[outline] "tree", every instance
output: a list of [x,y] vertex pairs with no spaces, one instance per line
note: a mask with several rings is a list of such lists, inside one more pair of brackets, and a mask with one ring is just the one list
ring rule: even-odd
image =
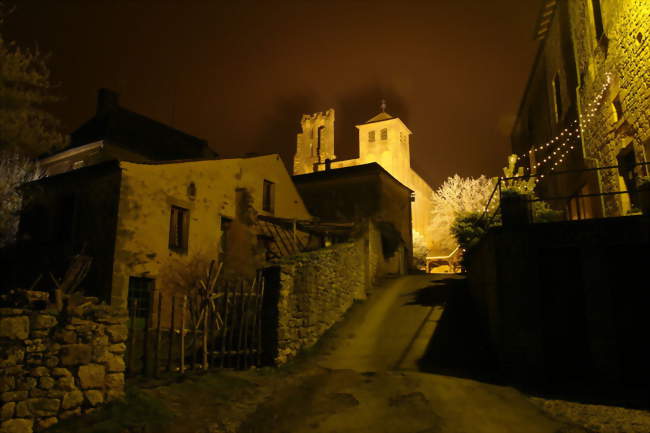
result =
[[482,212],[487,204],[488,200],[494,189],[494,181],[483,176],[476,178],[462,178],[457,174],[447,179],[432,195],[432,224],[430,228],[433,241],[433,254],[448,255],[457,245],[456,240],[450,231],[451,227],[458,215],[471,212]]
[[414,229],[412,233],[413,241],[413,255],[414,265],[419,268],[426,266],[426,258],[428,254],[428,250],[427,246],[425,242],[424,236]]
[[[15,42],[6,41],[0,32],[0,150],[12,148],[32,157],[38,156],[46,152],[65,146],[67,138],[59,132],[59,121],[43,108],[59,99],[51,93],[53,87],[50,81],[50,74],[47,64],[47,58],[37,49],[27,49],[19,47]],[[11,11],[0,1],[0,26]]]
[[[21,196],[19,188],[22,184],[40,177],[38,166],[31,159],[46,152],[65,146],[67,138],[58,131],[59,121],[43,108],[47,104],[58,101],[51,93],[52,87],[46,62],[47,58],[36,49],[32,50],[19,48],[14,42],[6,42],[0,32],[0,248],[12,242],[15,236],[21,204]],[[10,11],[0,0],[0,26]]]
[[35,180],[41,177],[41,172],[36,163],[14,150],[5,150],[0,152],[0,249],[14,241],[18,225],[19,214],[21,209],[22,197],[19,187],[24,183]]

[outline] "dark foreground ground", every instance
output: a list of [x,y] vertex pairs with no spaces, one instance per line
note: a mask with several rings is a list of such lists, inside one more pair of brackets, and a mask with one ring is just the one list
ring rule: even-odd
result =
[[345,320],[335,326],[317,346],[307,351],[291,364],[277,369],[265,368],[243,372],[225,371],[190,377],[169,377],[157,382],[133,383],[126,402],[112,405],[86,418],[60,424],[50,431],[100,433],[148,432],[165,433],[326,433],[421,433],[544,432],[555,433],[580,432],[635,433],[650,432],[650,417],[647,412],[530,397],[514,388],[500,383],[476,318],[464,293],[463,277],[444,275],[416,275],[388,280],[374,290],[367,302],[354,305]]

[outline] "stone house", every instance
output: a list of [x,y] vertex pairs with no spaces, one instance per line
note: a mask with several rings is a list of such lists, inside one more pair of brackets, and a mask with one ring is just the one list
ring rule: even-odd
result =
[[[594,0],[544,0],[534,36],[540,41],[538,53],[519,110],[512,134],[513,152],[519,155],[532,172],[545,175],[537,188],[542,198],[557,197],[552,204],[559,209],[564,209],[569,219],[626,215],[638,207],[635,190],[639,176],[647,176],[649,167],[637,164],[650,161],[650,86],[650,43],[650,4],[644,0],[620,0],[616,1]],[[553,172],[613,166],[619,167],[604,170],[576,172],[547,177]],[[589,194],[610,193],[616,191],[631,191],[627,194],[588,197]]]
[[236,219],[236,204],[245,190],[249,193],[253,208],[263,215],[306,220],[311,218],[279,156],[273,154],[263,156],[214,160],[147,162],[110,161],[48,177],[27,186],[28,203],[24,209],[19,232],[24,251],[41,262],[31,264],[36,269],[60,271],[71,255],[83,250],[95,260],[86,282],[89,293],[118,306],[125,307],[129,298],[139,297],[144,306],[147,294],[153,287],[168,290],[182,273],[192,269],[193,264],[220,258],[226,226]]
[[70,144],[67,148],[50,155],[42,157],[39,162],[48,176],[111,160],[125,160],[137,162],[216,158],[217,154],[208,147],[207,142],[120,106],[118,94],[107,89],[99,89],[97,99],[97,106],[95,115],[70,134]]
[[[342,222],[349,221],[371,223],[366,232],[370,246],[370,265],[373,269],[371,275],[389,273],[405,274],[411,264],[412,256],[412,226],[411,209],[412,191],[396,179],[378,163],[370,163],[292,176],[294,182],[310,213],[324,221]],[[391,231],[395,231],[394,235],[395,239],[394,251],[388,251],[389,247],[384,247],[385,255],[378,253],[381,249],[380,242],[387,243],[387,238],[391,238]]]
[[412,228],[423,236],[428,247],[433,247],[430,230],[432,202],[432,189],[428,184],[411,166],[410,137],[412,133],[400,118],[385,112],[385,104],[382,104],[382,112],[356,127],[358,131],[359,158],[337,161],[334,152],[334,129],[335,113],[333,109],[311,115],[303,115],[301,122],[302,132],[297,135],[297,145],[294,161],[293,175],[301,175],[331,169],[336,169],[374,163],[378,164],[392,177],[412,191],[411,210]]

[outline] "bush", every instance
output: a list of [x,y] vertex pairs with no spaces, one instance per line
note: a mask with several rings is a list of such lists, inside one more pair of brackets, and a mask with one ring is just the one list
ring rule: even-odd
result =
[[489,228],[495,225],[495,222],[490,222],[487,216],[482,219],[482,213],[478,212],[468,212],[459,214],[452,224],[451,230],[452,234],[462,249],[463,251],[463,258],[461,263],[464,268],[468,269],[469,259],[473,250],[478,244]]
[[533,204],[533,214],[535,223],[539,223],[559,221],[563,219],[564,215],[563,211],[558,211],[551,208],[546,202],[542,201],[534,201]]

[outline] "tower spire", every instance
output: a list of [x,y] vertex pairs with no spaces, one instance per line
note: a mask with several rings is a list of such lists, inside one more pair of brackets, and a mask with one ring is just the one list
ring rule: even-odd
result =
[[386,106],[387,108],[386,101],[387,100],[383,99],[382,98],[380,107],[382,112],[385,113],[386,111]]

